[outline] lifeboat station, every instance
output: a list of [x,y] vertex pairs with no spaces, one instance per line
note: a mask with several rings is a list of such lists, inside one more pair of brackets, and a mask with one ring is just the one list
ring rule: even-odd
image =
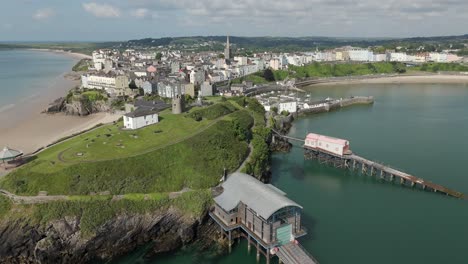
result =
[[250,251],[252,245],[256,248],[258,261],[261,253],[266,257],[266,263],[270,263],[270,259],[277,256],[280,262],[287,264],[314,264],[319,263],[299,244],[296,239],[308,233],[301,223],[302,206],[288,198],[284,192],[270,184],[265,184],[249,175],[241,173],[233,173],[226,178],[222,185],[222,193],[214,198],[215,205],[210,214],[211,218],[220,226],[221,232],[228,240],[230,249],[233,239],[243,237],[248,240],[248,250]]

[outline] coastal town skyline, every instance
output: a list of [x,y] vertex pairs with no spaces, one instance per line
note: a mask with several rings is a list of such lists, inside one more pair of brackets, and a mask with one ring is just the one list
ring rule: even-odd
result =
[[[221,1],[183,1],[149,0],[127,1],[119,0],[97,1],[84,0],[69,2],[50,0],[38,2],[32,1],[8,1],[2,4],[5,10],[9,10],[0,19],[0,41],[111,41],[150,37],[170,37],[206,35],[265,36],[286,36],[291,37],[306,36],[351,37],[367,38],[374,37],[402,38],[407,37],[461,35],[466,33],[464,26],[468,20],[465,15],[468,10],[468,2],[455,0],[434,1],[430,2],[419,0],[409,2],[400,0],[386,1],[374,1],[362,0],[355,2],[345,0],[329,1],[244,1],[233,3]],[[438,22],[432,23],[436,18]]]

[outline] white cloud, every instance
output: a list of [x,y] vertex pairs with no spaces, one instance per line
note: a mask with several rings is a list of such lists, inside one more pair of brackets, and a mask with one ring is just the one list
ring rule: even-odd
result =
[[33,18],[36,20],[45,20],[55,15],[55,11],[51,8],[41,8],[43,9],[39,9],[33,14]]
[[146,18],[150,16],[150,10],[146,8],[137,8],[139,9],[135,9],[130,12],[131,16],[138,18]]
[[120,17],[121,13],[119,8],[113,6],[108,4],[100,4],[95,2],[92,2],[88,3],[83,3],[82,5],[85,11],[97,17],[104,18],[111,18]]

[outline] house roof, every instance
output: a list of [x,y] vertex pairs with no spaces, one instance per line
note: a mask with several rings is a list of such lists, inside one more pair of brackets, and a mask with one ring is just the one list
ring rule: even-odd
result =
[[160,112],[160,109],[156,108],[149,108],[143,107],[145,108],[138,108],[132,112],[125,114],[124,116],[128,117],[133,118],[144,116],[152,115],[157,113]]
[[9,147],[4,147],[2,151],[0,151],[0,160],[6,160],[13,159],[19,156],[23,155],[24,154],[20,151],[8,148]]
[[240,202],[245,204],[259,215],[265,219],[267,219],[277,211],[283,208],[291,206],[302,208],[303,207],[288,198],[287,198],[285,193],[270,184],[265,184],[256,179],[252,176],[242,173],[232,173],[222,185],[224,190],[222,194],[214,198],[215,202],[226,211],[229,211],[237,207]]

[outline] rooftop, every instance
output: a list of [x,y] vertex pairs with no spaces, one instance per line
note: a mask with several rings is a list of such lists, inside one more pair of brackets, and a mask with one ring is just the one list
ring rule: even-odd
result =
[[226,211],[230,211],[238,206],[241,201],[258,214],[265,219],[267,219],[277,211],[283,208],[291,206],[302,208],[301,206],[285,196],[286,194],[272,185],[263,183],[251,176],[243,173],[232,173],[222,185],[224,189],[223,193],[214,198],[215,202]]

